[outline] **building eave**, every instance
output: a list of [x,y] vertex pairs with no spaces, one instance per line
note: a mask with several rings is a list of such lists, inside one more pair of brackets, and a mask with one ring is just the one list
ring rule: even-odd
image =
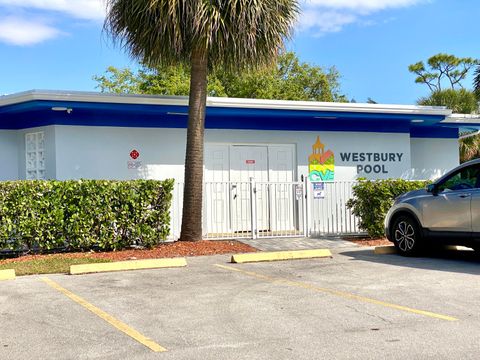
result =
[[[410,105],[382,104],[347,103],[274,100],[256,99],[207,97],[207,107],[283,110],[319,111],[391,114],[414,115],[434,115],[447,117],[451,115],[451,110],[441,107],[433,107]],[[160,96],[146,95],[112,94],[94,92],[31,90],[0,97],[0,107],[38,100],[49,101],[60,101],[81,102],[123,104],[188,106],[188,97],[180,96]]]
[[449,124],[456,124],[460,123],[463,124],[480,125],[480,114],[451,114],[450,116],[446,117],[447,118],[440,123]]

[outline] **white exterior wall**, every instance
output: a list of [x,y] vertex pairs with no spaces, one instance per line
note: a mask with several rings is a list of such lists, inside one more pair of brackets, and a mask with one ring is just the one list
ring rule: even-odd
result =
[[420,180],[435,179],[441,176],[446,172],[459,165],[459,143],[457,139],[441,139],[419,138],[411,138],[410,144],[412,161],[411,166],[411,171],[407,178],[411,179]]
[[[155,179],[174,178],[178,181],[183,181],[184,170],[183,166],[186,140],[186,129],[140,128],[61,126],[55,126],[56,174],[57,179],[75,179],[82,178],[105,179],[129,179],[144,178]],[[270,131],[224,130],[206,130],[205,143],[216,144],[292,144],[295,148],[298,170],[296,176],[308,175],[308,157],[312,152],[312,146],[319,135],[326,148],[335,153],[335,180],[341,181],[357,179],[357,165],[383,165],[382,173],[358,174],[358,176],[372,179],[399,177],[410,172],[410,139],[408,134],[336,132]],[[341,153],[382,153],[401,153],[401,161],[389,162],[379,162],[371,161],[342,161]],[[129,155],[134,148],[139,152],[141,165],[138,169],[129,169],[127,163],[132,160]]]
[[[371,179],[400,177],[410,169],[410,149],[409,134],[376,133],[356,132],[326,132],[320,131],[316,132],[292,131],[272,131],[208,130],[206,134],[206,142],[210,143],[259,144],[294,144],[296,149],[296,160],[298,167],[298,175],[308,176],[308,158],[312,151],[312,147],[318,136],[325,146],[325,150],[329,149],[334,152],[335,160],[335,181],[342,181],[354,180],[359,176]],[[357,175],[357,165],[378,164],[373,161],[353,161],[351,157],[349,161],[342,161],[341,153],[379,153],[379,152],[403,154],[400,162],[394,163],[385,163],[385,169],[389,173],[369,174],[362,173]]]
[[[102,179],[132,179],[143,178],[154,179],[175,178],[179,183],[183,181],[184,171],[183,167],[186,137],[186,129],[137,128],[67,126],[56,125],[23,130],[0,130],[0,150],[3,156],[5,165],[0,173],[0,180],[25,179],[25,134],[41,131],[45,132],[46,150],[46,179],[77,179],[81,178]],[[362,177],[373,179],[402,177],[408,179],[433,179],[459,164],[458,149],[458,139],[448,139],[409,138],[409,134],[379,133],[278,131],[214,130],[206,130],[205,142],[209,144],[291,144],[295,150],[296,170],[294,175],[298,180],[301,175],[308,176],[308,157],[312,152],[312,147],[318,135],[327,150],[334,151],[335,161],[335,181],[347,181]],[[371,161],[360,161],[360,154],[371,153],[401,154],[401,161],[396,157],[395,161],[379,162],[373,161],[373,154]],[[370,165],[382,165],[381,173],[357,174],[357,166]],[[128,169],[128,162],[132,160],[129,155],[133,148],[140,152],[140,156],[137,160],[142,165],[137,169]],[[342,159],[342,154],[350,154],[350,161]],[[357,154],[357,159],[353,159],[353,154]]]
[[[142,178],[149,179],[157,179],[174,178],[181,182],[183,178],[184,166],[183,168],[186,139],[186,129],[138,128],[102,127],[70,126],[55,126],[56,142],[56,154],[57,178],[61,180],[85,178],[90,179],[117,179],[121,180]],[[132,160],[129,154],[134,149],[141,153],[137,160],[142,163],[138,169],[128,169],[128,162]]]
[[2,165],[0,171],[0,181],[10,180],[14,180],[18,179],[19,175],[19,165],[18,142],[18,138],[17,131],[13,130],[0,130],[0,152],[2,160]]

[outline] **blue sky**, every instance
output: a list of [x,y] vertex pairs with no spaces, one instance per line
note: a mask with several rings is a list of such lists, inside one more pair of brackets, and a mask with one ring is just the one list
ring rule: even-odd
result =
[[[414,76],[407,71],[408,65],[440,52],[445,52],[460,56],[480,58],[480,28],[477,24],[480,5],[477,0],[302,0],[303,13],[298,22],[293,40],[288,44],[288,48],[296,51],[301,59],[322,66],[336,66],[342,76],[341,83],[342,91],[360,103],[370,97],[378,102],[406,104],[414,103],[418,97],[428,94],[427,88],[414,83]],[[101,74],[109,64],[119,67],[135,66],[136,62],[128,58],[120,49],[113,46],[102,32],[104,12],[103,0],[0,0],[0,95],[31,89],[95,90],[94,74]],[[471,86],[469,78],[464,85]]]

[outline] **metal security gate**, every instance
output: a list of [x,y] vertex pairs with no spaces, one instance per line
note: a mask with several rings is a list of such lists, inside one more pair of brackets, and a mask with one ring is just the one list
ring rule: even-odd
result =
[[[267,183],[254,183],[256,199],[256,205],[255,209],[257,218],[268,219],[268,228],[260,227],[257,222],[255,228],[256,232],[254,235],[259,238],[266,237],[280,237],[307,236],[306,215],[306,196],[304,184],[300,182],[285,182]],[[266,198],[258,197],[258,194],[261,194]]]
[[[314,184],[307,182],[257,182],[252,179],[247,182],[204,182],[203,228],[205,239],[265,238],[280,237],[299,237],[350,234],[359,234],[358,220],[345,205],[352,196],[352,188],[357,182],[333,182],[323,183],[323,191],[320,195],[314,188]],[[177,183],[173,194],[171,214],[171,232],[170,239],[175,240],[180,236],[183,190],[183,184]]]
[[323,183],[324,192],[323,196],[319,198],[315,196],[314,185],[310,183],[308,186],[308,195],[307,208],[309,220],[308,236],[336,235],[359,234],[363,234],[358,225],[358,218],[353,215],[351,211],[347,206],[347,201],[353,197],[353,186],[358,183],[355,181],[338,181],[336,182],[327,182]]
[[303,183],[297,182],[274,183],[268,182],[256,182],[252,179],[248,182],[215,182],[205,183],[204,212],[204,224],[205,238],[246,238],[292,236],[306,236],[305,215],[306,201]]

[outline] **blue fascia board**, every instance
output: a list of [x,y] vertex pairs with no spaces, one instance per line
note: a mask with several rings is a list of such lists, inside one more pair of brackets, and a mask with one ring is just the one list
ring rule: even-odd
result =
[[445,128],[458,128],[476,130],[480,130],[480,123],[476,124],[468,123],[457,122],[453,123],[442,123],[441,126]]
[[[324,111],[259,109],[245,108],[207,107],[205,128],[210,129],[276,130],[299,131],[345,131],[395,133],[410,133],[412,119],[424,120],[422,125],[431,128],[444,119],[442,115],[418,115]],[[186,128],[188,119],[186,115],[173,115],[168,113],[188,113],[188,106],[124,104],[54,101],[46,101],[36,100],[0,108],[0,129],[21,129],[51,125],[109,126],[122,127]],[[65,107],[74,109],[72,113],[52,111],[51,107]]]
[[437,138],[454,139],[458,139],[459,135],[459,129],[451,127],[435,126],[437,127],[418,127],[412,128],[410,134],[411,138]]

